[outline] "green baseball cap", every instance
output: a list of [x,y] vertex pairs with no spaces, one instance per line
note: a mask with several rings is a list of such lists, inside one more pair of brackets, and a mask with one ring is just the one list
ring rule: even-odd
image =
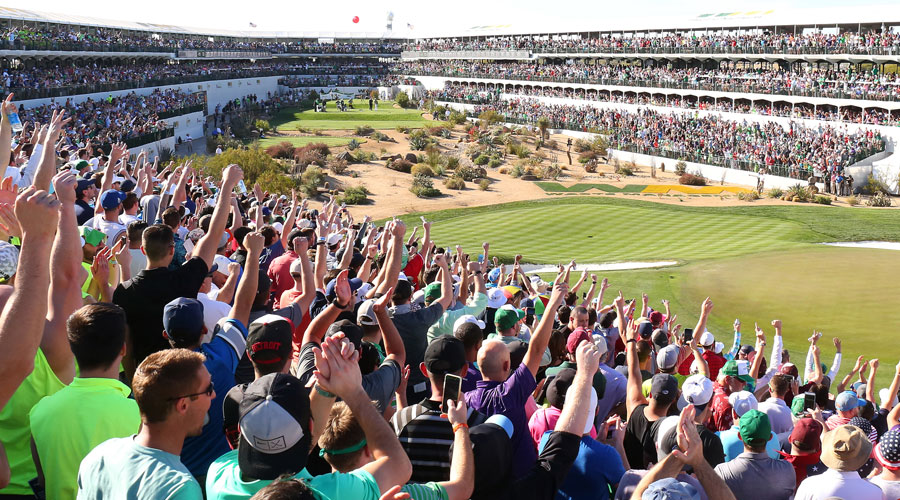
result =
[[720,371],[725,375],[738,378],[748,383],[754,383],[754,378],[749,373],[749,363],[745,360],[729,360]]
[[801,393],[801,395],[795,396],[792,401],[791,407],[791,411],[795,417],[799,417],[804,410],[804,398]]
[[495,312],[494,321],[498,331],[513,328],[520,318],[516,310],[510,309],[505,309],[501,308]]
[[439,298],[442,295],[441,290],[441,282],[436,282],[428,285],[423,289],[425,302],[428,303]]
[[768,442],[771,437],[772,432],[769,418],[767,414],[758,410],[749,410],[739,418],[739,430],[741,438],[744,442],[750,445],[760,445]]
[[85,243],[93,246],[97,246],[106,238],[106,234],[101,231],[89,227],[83,226],[79,226],[79,235],[83,238]]

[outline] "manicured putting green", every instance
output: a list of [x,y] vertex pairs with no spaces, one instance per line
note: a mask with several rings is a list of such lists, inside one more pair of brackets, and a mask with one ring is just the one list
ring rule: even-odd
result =
[[284,110],[271,120],[272,125],[282,130],[296,130],[298,126],[310,129],[333,130],[341,130],[352,129],[361,125],[368,125],[378,130],[393,129],[399,126],[415,128],[429,125],[433,121],[424,119],[420,111],[412,109],[393,108],[393,101],[379,101],[379,110],[368,110],[368,101],[358,100],[353,100],[354,109],[342,112],[338,111],[333,101],[328,103],[326,112],[318,113],[311,109],[304,109],[292,108]]
[[286,136],[284,137],[272,137],[260,139],[259,143],[260,147],[264,148],[284,142],[289,142],[296,147],[300,147],[305,146],[311,143],[323,143],[329,146],[337,147],[347,145],[353,138],[360,142],[365,144],[366,140],[362,138],[324,136]]
[[[744,325],[744,343],[752,342],[753,322],[759,322],[772,341],[771,319],[784,321],[786,345],[794,363],[804,364],[808,337],[814,328],[823,331],[822,360],[830,365],[834,352],[830,337],[839,336],[844,342],[844,358],[838,380],[850,371],[857,355],[880,358],[882,364],[877,377],[879,389],[887,385],[900,355],[900,334],[893,325],[900,324],[900,298],[893,278],[900,274],[900,260],[897,251],[823,246],[816,243],[829,241],[900,240],[900,219],[894,211],[813,206],[682,207],[627,199],[591,198],[565,198],[427,213],[436,243],[441,246],[463,245],[463,250],[477,256],[484,241],[491,242],[491,253],[509,261],[515,253],[521,253],[527,262],[556,263],[575,258],[581,263],[663,260],[676,260],[681,264],[669,268],[595,273],[610,278],[610,294],[620,289],[630,298],[640,298],[641,291],[649,293],[653,308],[663,308],[659,300],[667,298],[683,326],[694,327],[702,299],[709,295],[716,304],[708,328],[729,347],[731,343],[733,319],[740,318]],[[419,224],[419,213],[403,216],[408,224]]]

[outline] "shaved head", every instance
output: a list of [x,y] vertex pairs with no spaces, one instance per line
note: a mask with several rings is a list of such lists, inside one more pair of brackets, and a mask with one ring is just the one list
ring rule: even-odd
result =
[[483,375],[489,379],[502,381],[506,379],[510,364],[510,354],[506,344],[499,340],[495,339],[490,339],[483,342],[482,347],[478,350],[477,361],[478,365]]

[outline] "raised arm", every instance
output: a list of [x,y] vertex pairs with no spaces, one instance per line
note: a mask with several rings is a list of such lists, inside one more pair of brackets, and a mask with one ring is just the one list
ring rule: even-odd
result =
[[56,152],[55,145],[64,127],[71,121],[71,117],[64,119],[65,109],[63,107],[58,111],[53,111],[50,124],[47,135],[44,139],[41,161],[35,173],[33,183],[38,189],[45,190],[49,190],[51,181],[56,171]]
[[283,227],[281,238],[282,247],[286,249],[288,248],[288,239],[291,232],[294,228],[297,211],[297,199],[296,192],[293,188],[291,191],[291,197],[292,201],[290,211]]
[[392,292],[392,290],[388,290],[388,292],[374,302],[373,308],[384,343],[386,357],[395,360],[401,368],[405,366],[406,358],[406,353],[404,344],[396,327],[390,317],[387,310]]
[[[208,232],[199,240],[193,252],[193,256],[201,258],[206,264],[208,269],[212,266],[214,257],[222,234],[224,232],[230,207],[225,203],[217,203],[213,213]],[[222,193],[231,193],[235,186],[243,177],[243,172],[239,166],[234,164],[228,166],[223,173]]]
[[228,277],[216,296],[216,301],[231,304],[235,296],[237,286],[241,273],[241,266],[236,262],[231,262],[228,266],[229,273]]
[[597,288],[597,277],[595,274],[591,274],[591,285],[585,297],[582,301],[580,305],[586,308],[590,307],[592,301]]
[[453,454],[451,458],[450,475],[450,480],[440,482],[446,491],[449,500],[466,500],[470,498],[474,489],[474,459],[467,421],[468,414],[464,398],[456,402],[450,400],[446,401],[448,419],[453,427],[454,437]]
[[323,290],[325,289],[324,277],[327,272],[327,253],[326,240],[330,230],[328,225],[325,221],[324,217],[320,215],[317,220],[316,232],[317,238],[316,246],[315,267],[314,279],[316,288]]
[[341,260],[339,264],[339,269],[348,269],[352,260],[353,254],[354,244],[356,235],[354,230],[349,229],[346,235],[344,245],[344,249]]
[[537,328],[533,333],[526,352],[523,362],[528,368],[532,375],[536,376],[543,355],[548,346],[552,331],[554,320],[558,309],[562,303],[568,291],[568,286],[566,282],[558,280],[557,281],[540,322]]
[[888,396],[887,401],[882,401],[882,406],[884,409],[891,410],[894,406],[894,401],[897,397],[898,391],[900,388],[900,363],[898,363],[895,368],[895,373],[893,377],[892,381],[888,390]]
[[440,254],[435,257],[435,263],[440,267],[441,281],[441,296],[434,302],[439,303],[443,306],[444,311],[448,310],[452,302],[453,297],[452,282],[452,277],[450,273],[446,254]]
[[848,374],[838,383],[837,388],[837,394],[844,391],[846,387],[850,382],[855,375],[860,371],[864,362],[864,356],[859,356],[854,366]]
[[335,289],[336,299],[314,318],[304,333],[302,341],[302,345],[311,342],[321,343],[329,327],[337,318],[340,313],[348,308],[353,306],[352,302],[352,294],[348,278],[348,270],[342,270],[336,279]]
[[841,340],[837,337],[833,337],[833,343],[836,349],[836,352],[834,357],[833,362],[826,376],[828,376],[831,381],[833,381],[840,368],[842,359],[842,345]]
[[713,308],[713,304],[708,296],[701,304],[701,314],[697,324],[694,331],[694,336],[701,336],[706,330],[706,326],[708,318],[710,313]]
[[385,262],[386,272],[384,279],[380,280],[375,292],[376,295],[380,293],[382,294],[396,286],[401,268],[402,249],[403,239],[406,230],[406,226],[401,220],[396,220],[391,227],[390,249],[387,254]]
[[[232,218],[232,224],[230,228],[232,235],[239,228],[243,226],[243,218],[241,214],[239,203],[236,197],[231,196],[230,203]],[[204,187],[205,189],[205,183],[203,183]]]
[[16,107],[12,100],[14,94],[10,93],[0,106],[0,133],[0,176],[4,175],[10,159],[12,135],[12,128],[8,117],[10,113],[16,112]]
[[558,432],[564,432],[578,436],[582,436],[589,417],[593,419],[593,413],[596,408],[590,408],[592,381],[599,367],[600,354],[595,345],[589,342],[582,342],[576,349],[576,374],[571,387],[566,394],[564,406],[554,430]]
[[866,400],[875,404],[875,397],[876,391],[875,389],[876,373],[879,366],[879,361],[877,358],[871,360],[869,366],[870,368],[867,381],[866,388]]
[[629,419],[635,408],[648,403],[641,390],[642,379],[639,366],[638,359],[635,332],[634,328],[630,325],[626,328],[624,305],[624,297],[620,291],[614,302],[617,313],[617,322],[620,335],[624,339],[628,372],[626,391],[626,415]]
[[18,263],[15,288],[0,314],[0,407],[4,407],[18,387],[33,369],[35,355],[41,340],[48,308],[47,295],[50,285],[50,256],[59,217],[59,201],[45,191],[38,191],[33,186],[28,188],[16,198],[15,213],[23,232],[22,245]]
[[244,239],[244,245],[248,252],[244,270],[238,286],[234,304],[229,313],[229,318],[235,319],[248,326],[250,313],[257,292],[259,276],[259,261],[265,241],[264,235],[255,231],[246,235]]

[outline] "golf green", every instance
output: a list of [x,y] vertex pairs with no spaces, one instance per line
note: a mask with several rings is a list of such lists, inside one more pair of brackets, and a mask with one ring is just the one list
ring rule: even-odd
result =
[[298,126],[309,129],[334,130],[341,130],[354,129],[358,126],[367,125],[379,130],[393,129],[399,126],[415,128],[429,125],[433,121],[424,119],[420,111],[412,109],[393,108],[393,101],[379,101],[379,109],[369,111],[368,102],[363,100],[353,100],[354,109],[340,112],[333,101],[327,103],[326,112],[316,112],[312,109],[291,108],[282,111],[270,121],[273,127],[283,130],[296,130]]
[[[817,243],[836,241],[884,240],[900,241],[900,222],[895,211],[813,206],[748,206],[721,208],[684,207],[635,200],[602,198],[570,198],[504,204],[470,209],[449,210],[425,215],[434,222],[432,235],[439,246],[462,244],[464,251],[478,255],[483,241],[491,241],[491,253],[507,261],[520,252],[527,262],[553,264],[574,258],[581,264],[663,260],[678,261],[678,265],[667,268],[594,273],[609,278],[611,286],[605,302],[619,289],[630,298],[640,298],[641,291],[649,294],[653,308],[661,308],[661,298],[669,299],[680,324],[692,328],[697,319],[700,302],[708,295],[716,305],[708,328],[729,348],[733,339],[731,325],[736,317],[744,323],[744,343],[752,343],[754,321],[759,323],[772,341],[771,319],[782,319],[791,361],[804,365],[808,338],[814,329],[823,331],[822,360],[830,365],[834,352],[831,337],[842,338],[844,355],[838,380],[850,371],[857,355],[881,358],[877,387],[887,387],[900,355],[900,334],[891,327],[900,323],[900,303],[893,277],[900,274],[900,261],[895,251],[822,246]],[[402,217],[410,224],[419,224],[419,213]]]

